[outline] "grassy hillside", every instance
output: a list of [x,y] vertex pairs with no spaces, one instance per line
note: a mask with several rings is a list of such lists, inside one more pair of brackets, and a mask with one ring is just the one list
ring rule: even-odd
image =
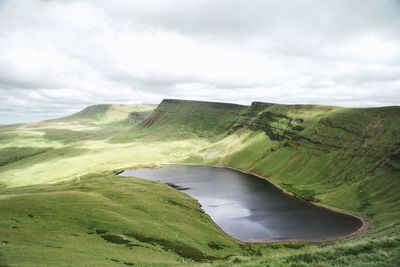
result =
[[[232,142],[232,136],[227,136],[228,143],[223,140],[218,143],[234,144],[228,149],[218,144],[204,150],[200,158],[198,154],[193,158],[193,162],[217,163],[260,174],[281,187],[305,199],[368,216],[374,224],[377,232],[382,227],[397,228],[400,223],[400,198],[398,193],[400,186],[399,152],[400,146],[400,107],[394,107],[359,109],[311,106],[266,105],[256,103],[251,106],[252,119],[243,131],[236,133],[237,142]],[[209,157],[209,155],[218,155],[219,159]],[[225,149],[223,154],[220,149]]]
[[[372,266],[400,266],[400,193],[400,107],[369,108],[361,109],[308,105],[283,105],[255,102],[250,106],[192,101],[165,100],[156,108],[148,105],[142,106],[101,105],[90,107],[78,113],[62,119],[38,123],[0,127],[0,235],[4,243],[0,250],[0,266],[81,266],[178,265],[185,261],[193,264],[206,262],[222,266]],[[174,162],[196,163],[228,166],[262,175],[280,187],[307,200],[370,218],[373,228],[368,233],[342,241],[322,244],[290,243],[243,245],[221,232],[201,210],[194,200],[166,186],[146,181],[115,176],[113,171],[131,167],[149,166]]]
[[[257,118],[251,126],[252,132],[247,139],[222,160],[224,164],[261,174],[286,189],[304,198],[332,206],[361,213],[368,216],[377,225],[400,224],[400,198],[396,196],[400,185],[399,174],[400,174],[398,154],[400,147],[400,107],[359,109],[316,107],[306,107],[273,105],[262,110],[257,114]],[[261,148],[262,152],[257,149],[260,143],[265,145],[270,143],[270,148]],[[242,157],[246,157],[246,161],[241,161]]]
[[160,127],[166,131],[174,133],[179,132],[185,132],[194,133],[200,137],[214,137],[224,133],[231,128],[238,119],[248,110],[247,106],[232,104],[209,102],[192,101],[170,100],[163,100],[150,117],[143,121],[142,128],[149,129],[155,128],[159,131]]
[[247,112],[249,106],[213,102],[191,101],[187,101],[168,99],[162,101],[152,113],[144,120],[128,131],[124,132],[113,138],[111,142],[118,143],[129,143],[138,139],[152,141],[198,140],[206,141],[207,143],[214,142],[223,138],[228,130],[232,128],[237,121]]
[[30,187],[20,187],[1,190],[0,210],[2,215],[0,219],[2,247],[0,266],[64,266],[119,266],[149,263],[168,265],[178,265],[184,262],[204,261],[225,258],[233,253],[241,251],[240,245],[222,233],[200,208],[197,202],[165,185],[137,179],[128,179],[109,174],[90,174],[68,182]]
[[103,104],[99,105],[90,106],[79,112],[71,115],[67,117],[53,121],[72,122],[81,121],[91,123],[98,123],[102,124],[123,122],[136,123],[141,121],[149,115],[156,107],[156,105],[134,105],[112,104]]
[[[366,108],[362,109],[309,105],[282,105],[257,102],[241,110],[241,116],[236,119],[235,123],[220,136],[226,136],[202,151],[193,154],[186,162],[228,166],[262,175],[280,187],[302,198],[324,205],[348,211],[368,218],[373,225],[373,229],[362,237],[358,238],[366,242],[372,238],[390,239],[397,237],[400,230],[400,178],[399,158],[400,148],[400,107]],[[187,123],[180,118],[178,122],[183,128]],[[157,123],[151,126],[157,129]]]

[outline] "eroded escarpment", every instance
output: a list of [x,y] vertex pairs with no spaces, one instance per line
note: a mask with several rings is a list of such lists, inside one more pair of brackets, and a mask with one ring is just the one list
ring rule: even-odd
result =
[[348,108],[312,105],[284,105],[269,103],[254,102],[249,106],[233,106],[222,104],[211,104],[200,102],[199,101],[163,101],[158,108],[158,112],[164,112],[162,118],[151,124],[150,129],[164,133],[174,133],[169,136],[172,140],[176,134],[184,132],[200,137],[213,138],[210,146],[192,155],[184,162],[226,166],[257,174],[268,179],[280,187],[304,199],[366,216],[378,227],[400,222],[393,214],[399,214],[400,199],[398,195],[398,178],[400,174],[400,129],[400,107],[364,108]]

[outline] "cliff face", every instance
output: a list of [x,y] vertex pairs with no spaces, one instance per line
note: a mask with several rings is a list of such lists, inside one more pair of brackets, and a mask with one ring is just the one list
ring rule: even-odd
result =
[[[91,265],[107,245],[102,238],[94,238],[86,233],[102,229],[119,238],[134,230],[136,235],[154,240],[166,240],[162,244],[186,244],[177,248],[227,260],[227,266],[233,262],[239,252],[244,254],[244,265],[248,264],[260,247],[266,257],[254,264],[262,265],[273,260],[269,256],[274,252],[284,253],[284,257],[270,264],[284,264],[288,258],[298,257],[300,265],[346,265],[363,266],[365,259],[379,259],[375,265],[396,266],[399,251],[400,211],[400,107],[356,109],[310,105],[284,105],[256,102],[250,106],[190,101],[165,100],[155,110],[147,105],[123,106],[106,105],[90,107],[69,117],[51,122],[3,126],[0,133],[0,187],[3,193],[1,201],[0,235],[4,236],[5,254],[8,259],[16,259],[15,264],[32,262],[41,250],[52,253],[48,244],[63,246],[69,242],[74,245],[65,246],[66,251],[82,243],[91,249],[76,254],[75,248],[70,254],[79,258],[84,254],[92,255],[86,259]],[[238,244],[219,231],[193,200],[167,187],[138,179],[120,178],[108,173],[121,168],[152,166],[177,162],[227,166],[262,175],[277,185],[305,199],[368,216],[373,225],[373,229],[364,235],[331,244],[279,244],[252,248]],[[178,264],[184,259],[166,247],[164,251],[159,245],[144,242],[145,246],[131,251],[124,246],[110,245],[110,253],[124,259],[127,253],[137,252],[138,257],[146,258],[156,252],[155,257],[169,255]],[[60,230],[65,229],[65,240],[55,243],[53,232]],[[20,248],[35,247],[33,253],[19,253]],[[387,264],[380,260],[391,257],[395,259]],[[110,262],[108,258],[98,264],[107,266]],[[153,227],[142,228],[143,221]],[[21,254],[26,256],[23,261],[17,262]],[[14,231],[16,223],[23,231]],[[33,215],[39,226],[32,223]],[[46,262],[53,265],[60,260]],[[71,229],[76,235],[71,239]],[[131,214],[132,220],[128,220],[127,214]],[[166,263],[162,257],[159,263]]]
[[193,157],[186,162],[219,164],[257,173],[270,178],[273,182],[303,198],[346,209],[360,212],[369,216],[379,223],[385,223],[387,218],[400,215],[399,179],[400,175],[400,107],[366,108],[347,108],[312,105],[285,105],[255,102],[250,106],[245,106],[229,104],[174,100],[164,100],[150,116],[142,124],[143,129],[165,133],[170,133],[172,137],[180,133],[186,133],[211,140],[211,145],[198,155]]
[[235,123],[249,108],[248,106],[220,103],[195,101],[173,100],[163,100],[150,117],[149,117],[141,124],[142,128],[157,129],[161,131],[166,131],[170,133],[179,131],[180,132],[186,132],[195,134],[201,137],[213,137],[224,133],[230,129]]
[[232,104],[196,101],[174,100],[167,99],[162,101],[152,113],[140,123],[141,128],[174,133],[183,132],[194,134],[203,137],[213,138],[217,136],[223,138],[232,134],[240,135],[247,132],[263,132],[267,140],[272,143],[274,148],[287,147],[297,148],[304,147],[327,152],[339,150],[353,156],[359,156],[368,157],[398,169],[400,134],[400,107],[366,108],[345,108],[328,106],[308,105],[285,105],[269,103],[255,102],[248,106]]
[[400,134],[399,130],[400,120],[400,107],[366,108],[346,108],[306,105],[276,105],[256,103],[252,105],[252,114],[256,116],[253,122],[248,128],[254,131],[264,131],[271,141],[279,141],[282,145],[296,147],[303,146],[324,151],[336,151],[340,150],[354,156],[368,157],[374,160],[380,164],[384,162],[392,167],[397,168],[396,161],[399,149]]
[[303,198],[346,209],[357,211],[367,215],[378,224],[387,224],[389,218],[397,217],[396,221],[400,224],[400,199],[399,195],[400,181],[400,107],[366,108],[346,108],[303,105],[276,105],[256,103],[252,105],[249,117],[251,121],[246,131],[249,136],[227,154],[219,161],[226,165],[257,173],[269,178],[276,183]]

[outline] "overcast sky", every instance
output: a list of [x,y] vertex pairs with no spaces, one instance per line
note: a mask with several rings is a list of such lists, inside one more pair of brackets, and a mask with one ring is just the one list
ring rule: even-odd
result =
[[400,105],[400,0],[229,0],[70,0],[0,0],[0,123],[9,123],[58,117],[78,110],[88,105],[102,103],[158,103],[164,98],[194,99],[248,104],[254,101],[286,103],[312,103],[351,106],[369,106]]

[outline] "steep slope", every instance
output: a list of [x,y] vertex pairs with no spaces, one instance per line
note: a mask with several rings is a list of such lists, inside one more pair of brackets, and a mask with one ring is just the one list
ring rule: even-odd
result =
[[[377,232],[384,227],[398,226],[400,222],[400,197],[399,193],[400,183],[399,155],[400,143],[400,107],[368,108],[359,109],[317,106],[284,105],[253,103],[246,121],[249,122],[233,133],[238,141],[227,150],[226,142],[232,144],[232,136],[227,137],[204,151],[201,157],[193,157],[191,161],[225,165],[260,174],[286,190],[306,199],[368,216],[377,227]],[[216,159],[208,155],[217,155]]]
[[168,99],[162,101],[149,118],[142,122],[141,127],[143,129],[151,130],[154,129],[158,131],[162,130],[169,135],[179,132],[184,133],[192,133],[200,137],[215,137],[225,133],[248,111],[249,107],[241,105],[212,102],[190,101]]
[[[145,265],[163,264],[175,266],[184,261],[209,261],[217,259],[217,266],[367,266],[398,266],[400,262],[400,193],[400,107],[368,108],[359,109],[310,105],[284,105],[255,102],[251,106],[193,101],[165,100],[152,112],[152,108],[95,106],[64,119],[37,123],[8,126],[0,128],[0,213],[4,215],[0,220],[0,235],[4,237],[0,257],[0,265],[28,265],[33,262],[46,266],[75,264],[84,266],[94,262],[98,266],[120,266],[137,263]],[[232,167],[261,175],[285,190],[310,201],[369,217],[374,227],[368,233],[338,242],[318,244],[292,243],[245,245],[236,242],[220,231],[199,209],[194,201],[165,186],[136,179],[128,180],[114,175],[113,171],[131,167],[153,166],[173,162],[197,163]],[[98,258],[100,251],[108,256]],[[44,253],[50,257],[38,257]]]
[[111,140],[114,143],[128,143],[139,139],[143,141],[150,142],[181,140],[198,140],[209,143],[219,140],[227,135],[235,124],[239,122],[248,111],[250,107],[241,105],[225,103],[196,101],[164,99],[157,107],[147,118],[128,131],[122,133]]
[[151,138],[155,137],[159,140],[167,140],[173,138],[189,138],[194,136],[210,140],[210,146],[188,158],[186,162],[217,164],[229,166],[257,173],[269,178],[283,188],[303,198],[345,209],[363,213],[380,221],[389,216],[394,217],[398,216],[396,205],[400,203],[396,193],[399,187],[400,161],[400,107],[366,108],[347,108],[312,105],[285,105],[255,102],[250,106],[245,106],[221,103],[211,103],[196,101],[164,100],[151,115],[134,129],[137,137]]
[[250,106],[194,101],[164,100],[151,115],[134,129],[135,138],[166,140],[177,138],[205,138],[210,144],[201,151],[197,151],[183,162],[222,165],[256,173],[266,177],[282,188],[305,199],[368,216],[377,226],[384,227],[400,224],[400,198],[398,193],[400,186],[400,107],[364,108],[348,108],[312,105],[285,105],[255,102]]
[[[358,238],[363,246],[369,246],[370,238],[377,239],[391,244],[393,238],[397,238],[400,228],[400,107],[364,108],[347,108],[311,105],[284,105],[254,102],[249,108],[244,107],[240,115],[223,134],[218,136],[210,146],[201,151],[191,155],[185,162],[227,166],[261,175],[285,190],[305,199],[331,207],[352,212],[369,218],[374,228],[365,235]],[[154,129],[163,124],[162,117],[153,125]],[[186,120],[173,121],[170,117],[169,124],[173,125]],[[398,250],[391,250],[392,258],[399,254]],[[317,262],[318,256],[306,255]],[[351,240],[348,244],[353,244]]]
[[400,222],[400,155],[400,107],[364,108],[348,108],[312,105],[285,105],[255,102],[250,107],[223,104],[186,101],[165,100],[141,126],[140,131],[146,130],[145,135],[150,136],[156,135],[158,139],[168,136],[168,131],[173,137],[178,133],[189,133],[212,140],[209,146],[192,154],[184,162],[227,166],[262,175],[283,189],[307,200],[365,216],[369,218],[374,226],[369,235],[379,235],[383,230],[387,236],[398,233]]

